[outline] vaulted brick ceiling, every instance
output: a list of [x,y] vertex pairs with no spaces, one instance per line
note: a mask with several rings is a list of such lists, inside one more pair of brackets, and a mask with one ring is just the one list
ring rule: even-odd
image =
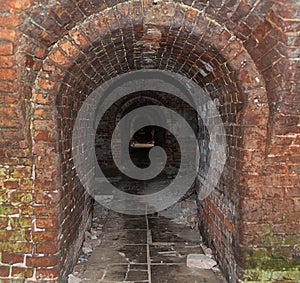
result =
[[[71,133],[75,118],[82,103],[89,94],[104,82],[120,74],[141,69],[154,69],[167,70],[182,74],[203,87],[212,97],[220,101],[219,111],[225,124],[228,142],[228,160],[223,179],[218,188],[216,195],[203,204],[205,224],[225,270],[237,277],[242,276],[239,268],[255,268],[246,260],[258,244],[267,249],[274,248],[268,239],[262,244],[261,236],[266,227],[275,227],[271,234],[284,234],[292,244],[288,246],[288,260],[292,262],[292,254],[296,252],[294,243],[299,237],[299,220],[295,216],[299,211],[299,194],[295,190],[299,184],[299,74],[297,70],[299,58],[299,9],[295,0],[284,3],[269,1],[189,1],[160,1],[155,5],[152,1],[54,0],[37,1],[33,0],[1,1],[0,14],[0,80],[0,102],[4,105],[0,122],[1,132],[1,174],[5,181],[0,184],[4,189],[5,219],[16,213],[33,221],[32,227],[25,226],[9,232],[12,243],[18,236],[24,245],[14,245],[14,251],[18,251],[22,258],[29,253],[35,258],[28,261],[29,273],[36,267],[37,277],[64,276],[76,259],[69,259],[68,254],[76,253],[79,243],[76,239],[84,229],[84,223],[91,207],[90,200],[85,196],[72,168],[71,151]],[[43,266],[39,266],[40,254],[46,254]],[[4,264],[3,275],[10,272]],[[240,262],[238,268],[232,263]],[[270,253],[268,259],[276,255]]]

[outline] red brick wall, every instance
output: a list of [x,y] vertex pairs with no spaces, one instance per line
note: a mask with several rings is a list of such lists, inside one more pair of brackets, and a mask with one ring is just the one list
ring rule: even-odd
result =
[[[90,212],[90,203],[75,175],[70,154],[72,128],[76,115],[84,98],[103,82],[121,73],[144,68],[153,68],[178,72],[194,80],[220,102],[219,109],[226,128],[228,147],[228,158],[224,172],[217,188],[209,198],[199,204],[208,240],[217,250],[221,265],[233,282],[239,277],[258,282],[263,270],[268,277],[264,281],[286,278],[285,281],[295,281],[296,272],[293,268],[299,267],[299,182],[299,104],[298,86],[299,28],[297,20],[299,10],[296,1],[280,2],[262,1],[187,1],[153,6],[145,0],[143,8],[139,2],[75,0],[64,0],[59,3],[48,1],[41,3],[31,0],[2,0],[0,7],[0,158],[0,247],[1,253],[0,278],[17,277],[30,278],[34,281],[66,280],[66,276],[76,258],[84,228],[87,224]],[[150,26],[155,26],[155,33],[146,32]],[[285,275],[272,272],[290,270]],[[149,45],[155,52],[148,52]]]

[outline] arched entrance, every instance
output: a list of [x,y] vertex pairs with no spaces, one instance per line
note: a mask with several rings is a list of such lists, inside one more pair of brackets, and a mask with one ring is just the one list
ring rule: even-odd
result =
[[[62,156],[69,152],[71,139],[69,135],[76,113],[88,92],[112,76],[137,68],[154,68],[178,71],[199,84],[212,98],[219,101],[219,111],[225,125],[228,142],[228,161],[217,192],[201,204],[203,215],[203,224],[209,232],[207,236],[217,251],[223,268],[234,277],[237,272],[234,258],[240,253],[241,242],[239,224],[241,215],[239,190],[247,190],[247,185],[241,181],[240,176],[253,176],[253,172],[260,172],[262,165],[256,161],[265,157],[264,137],[267,132],[268,105],[263,81],[251,58],[238,39],[227,40],[232,36],[218,24],[210,22],[208,18],[193,12],[183,5],[177,4],[175,10],[172,4],[161,4],[165,8],[157,10],[157,6],[150,5],[143,10],[148,16],[144,17],[136,4],[123,3],[116,7],[127,7],[133,13],[137,13],[129,25],[124,14],[120,13],[117,19],[111,9],[85,20],[79,29],[75,29],[54,48],[44,65],[58,73],[66,73],[61,86],[54,83],[47,85],[46,93],[60,89],[56,102],[60,124],[60,140],[69,145],[61,151]],[[180,39],[185,41],[185,48],[180,47],[180,41],[174,39],[180,24],[173,19],[181,19],[181,12],[195,20],[196,26],[188,25],[183,30]],[[41,73],[37,80],[37,88],[43,89],[45,81],[52,82],[49,72],[45,71],[48,75]],[[66,160],[66,165],[62,172],[63,176],[72,175],[72,160]],[[167,44],[152,45],[157,35],[162,43],[172,40],[174,45],[171,51]],[[64,182],[70,186],[69,191],[78,192],[78,183]],[[255,135],[259,148],[245,137],[249,135]],[[130,25],[134,27],[132,37],[121,40],[131,29]],[[110,35],[106,31],[108,18],[117,20],[110,22]],[[127,53],[116,53],[121,46],[125,46]],[[64,109],[70,112],[72,119],[66,118]],[[78,95],[71,99],[67,98],[75,91]],[[84,78],[77,84],[76,76]],[[34,101],[40,97],[35,90]],[[144,52],[136,53],[135,46]],[[203,135],[203,145],[208,137]],[[224,206],[232,207],[223,211]],[[111,40],[119,37],[121,41]],[[79,208],[74,204],[74,209]],[[255,155],[251,154],[255,149]],[[65,231],[66,236],[70,232]],[[201,172],[199,180],[201,183]],[[212,31],[215,36],[211,36]]]
[[[203,88],[219,110],[226,132],[228,159],[222,176],[213,194],[198,204],[207,240],[216,251],[222,268],[232,282],[243,280],[259,280],[266,270],[270,280],[276,280],[269,268],[289,270],[290,280],[295,280],[297,263],[299,235],[297,219],[299,199],[296,189],[299,183],[297,160],[299,144],[296,62],[297,32],[293,18],[297,13],[297,6],[293,1],[284,4],[267,1],[225,1],[221,3],[200,1],[167,2],[133,1],[44,1],[40,3],[14,0],[3,2],[3,17],[9,17],[0,23],[4,28],[1,39],[1,71],[1,88],[3,108],[1,155],[3,160],[0,173],[3,179],[1,201],[4,208],[1,214],[4,231],[0,237],[3,251],[0,278],[25,277],[33,281],[64,280],[74,263],[91,216],[92,200],[83,188],[74,169],[72,157],[72,130],[80,107],[91,93],[110,79],[135,70],[148,69],[171,71],[183,75]],[[197,181],[201,184],[209,159],[208,136],[200,120],[198,133],[201,164]],[[94,173],[92,166],[86,180],[92,180]],[[284,280],[283,272],[278,275],[279,280]],[[14,255],[12,260],[6,254]]]

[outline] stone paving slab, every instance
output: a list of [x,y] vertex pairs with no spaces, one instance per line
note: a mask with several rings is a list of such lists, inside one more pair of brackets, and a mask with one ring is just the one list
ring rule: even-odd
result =
[[187,255],[191,252],[198,253],[203,253],[203,252],[200,246],[189,246],[181,244],[163,245],[162,243],[161,245],[153,246],[150,245],[150,252],[151,264],[157,263],[161,263],[185,264],[187,259]]
[[102,242],[104,245],[104,243],[108,246],[124,245],[137,244],[145,244],[147,241],[147,230],[124,230],[120,229],[120,232],[116,232],[110,233],[105,234]]
[[84,274],[84,278],[83,282],[92,282],[90,283],[107,281],[115,282],[120,281],[122,282],[126,280],[126,276],[128,271],[128,265],[124,264],[125,265],[107,265],[105,269],[100,266],[91,266],[86,270]]
[[168,242],[185,243],[191,243],[198,244],[202,241],[199,233],[189,227],[182,225],[177,224],[163,217],[156,217],[152,218],[149,218],[149,229],[152,233],[152,238],[153,242],[163,242],[170,243]]
[[185,264],[179,265],[151,265],[151,283],[166,283],[164,282],[173,283],[200,283],[204,282],[215,283],[225,283],[224,279],[218,278],[218,275],[214,271],[210,270],[209,271],[196,269],[187,268]]
[[87,283],[106,282],[148,282],[148,274],[147,265],[142,265],[122,264],[118,265],[112,264],[108,264],[105,268],[97,266],[91,266],[87,268],[84,274],[85,279],[81,282]]
[[88,260],[88,266],[92,266],[93,269],[96,269],[97,266],[101,268],[101,267],[105,267],[109,264],[128,264],[128,260],[123,256],[122,256],[118,250],[120,247],[117,246],[113,248],[108,246],[104,247],[105,246],[100,246],[95,249],[94,249],[92,254],[91,255]]
[[121,228],[125,230],[133,230],[131,229],[138,230],[145,230],[147,229],[147,225],[145,217],[140,218],[130,217],[132,218],[127,217],[123,219],[117,218],[113,220],[115,221],[110,221],[107,223],[106,224],[103,230],[103,231],[108,232],[120,231],[120,227]]
[[129,263],[134,264],[147,264],[147,249],[145,244],[143,245],[123,245],[107,246],[104,249],[103,246],[98,247],[94,249],[92,255],[90,256],[88,261],[89,265],[97,265],[101,264],[101,266],[114,263],[114,264],[118,263],[125,264]]
[[126,245],[117,250],[119,251],[119,253],[125,254],[127,260],[131,263],[139,263],[139,264],[143,263],[147,264],[147,249],[146,245]]
[[103,229],[102,241],[100,246],[95,248],[87,263],[82,282],[86,283],[111,282],[109,283],[127,282],[136,283],[140,282],[153,283],[162,283],[166,282],[175,283],[190,283],[194,282],[225,283],[225,279],[222,277],[220,272],[212,270],[201,270],[197,268],[187,268],[186,263],[187,255],[191,253],[203,253],[201,246],[201,238],[198,232],[188,227],[181,224],[177,224],[166,218],[158,216],[129,216],[110,212],[104,224]]

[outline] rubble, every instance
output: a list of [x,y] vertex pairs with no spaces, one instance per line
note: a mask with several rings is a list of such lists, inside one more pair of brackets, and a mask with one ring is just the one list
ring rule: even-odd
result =
[[71,273],[68,277],[68,283],[80,283],[81,281],[81,279],[77,277],[72,274]]
[[217,262],[210,257],[203,254],[189,254],[187,257],[187,266],[189,267],[193,267],[201,269],[211,269],[218,264],[217,263]]
[[93,250],[88,244],[84,243],[84,246],[82,248],[83,253],[87,255],[92,253]]
[[165,210],[161,212],[159,212],[159,215],[166,217],[171,219],[171,221],[177,224],[187,225],[193,229],[197,229],[199,221],[198,216],[198,210],[195,197],[194,195],[190,196],[190,197],[175,204]]
[[107,215],[107,209],[99,208],[101,206],[97,206],[98,208],[94,210],[94,213],[96,213],[93,218],[92,227],[89,231],[85,231],[84,236],[84,241],[82,245],[81,252],[78,258],[77,264],[74,268],[72,273],[68,275],[68,283],[78,283],[80,282],[86,268],[86,265],[93,250],[101,244],[101,238],[103,234],[103,224],[102,222],[106,219]]
[[204,251],[205,255],[211,258],[213,255],[212,249],[208,248],[205,248]]

